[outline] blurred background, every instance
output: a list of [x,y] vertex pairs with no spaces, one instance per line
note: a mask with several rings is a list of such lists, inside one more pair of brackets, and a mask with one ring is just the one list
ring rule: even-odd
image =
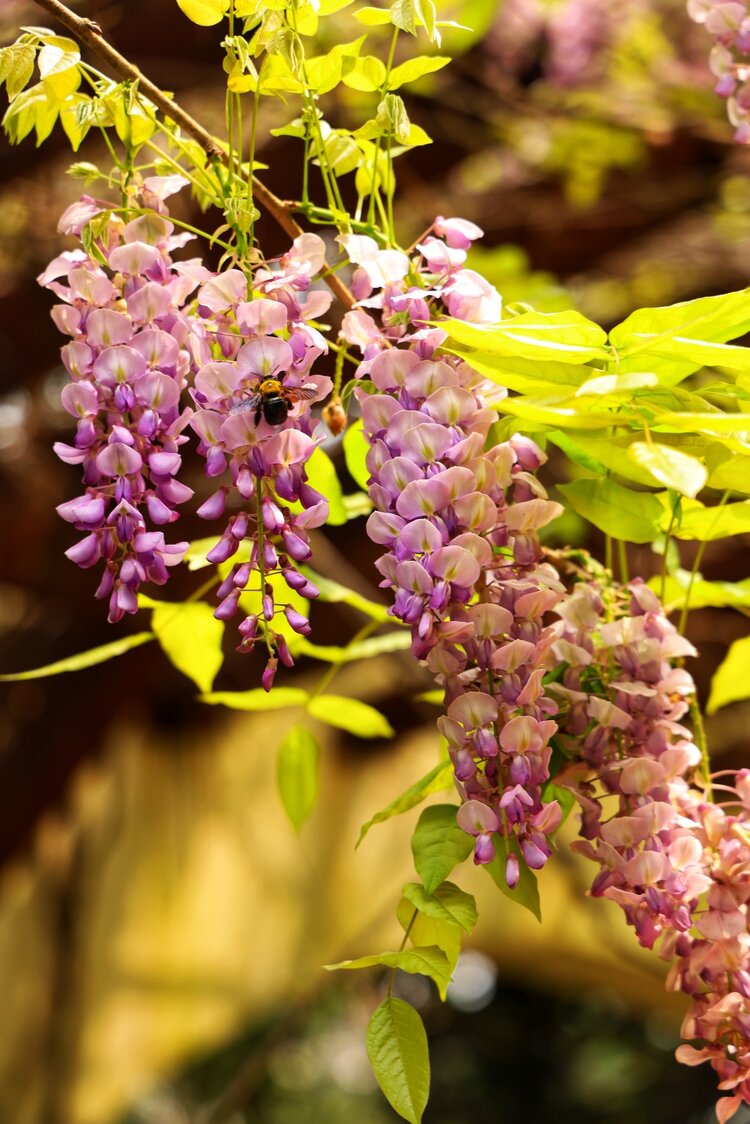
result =
[[[402,883],[413,878],[408,841],[417,812],[373,829],[355,854],[359,826],[436,763],[435,711],[415,697],[431,685],[405,655],[342,670],[335,690],[373,702],[398,731],[394,741],[364,741],[320,727],[324,753],[320,806],[296,838],[275,790],[275,748],[291,721],[282,711],[262,718],[201,706],[192,685],[151,644],[83,673],[2,686],[0,739],[0,1121],[4,1124],[384,1124],[397,1119],[375,1088],[364,1051],[365,1025],[381,994],[377,974],[328,975],[321,964],[397,945],[394,909]],[[736,147],[706,65],[710,39],[686,18],[682,0],[459,0],[439,13],[474,29],[444,37],[455,64],[415,88],[408,109],[437,143],[399,158],[397,223],[405,246],[439,213],[474,219],[487,233],[473,260],[509,300],[553,310],[572,306],[610,326],[636,307],[740,288],[750,283],[750,150]],[[443,1007],[422,978],[400,978],[401,993],[420,1008],[429,1029],[434,1077],[426,1124],[706,1124],[713,1119],[714,1075],[674,1062],[682,1005],[664,993],[662,964],[639,950],[615,907],[583,897],[590,876],[563,847],[542,876],[543,924],[511,905],[479,871],[461,871],[459,881],[478,896],[481,920]],[[56,218],[81,189],[65,172],[72,158],[61,133],[42,148],[0,146],[0,672],[39,666],[147,626],[131,620],[110,628],[88,575],[63,558],[72,536],[53,508],[77,493],[77,473],[54,458],[50,443],[67,435],[68,419],[57,402],[63,375],[47,295],[34,278],[61,247]],[[224,123],[220,31],[188,24],[172,0],[79,0],[74,10],[97,21],[116,46],[216,132]],[[315,567],[374,598],[380,596],[361,524],[354,522],[318,533]],[[291,119],[290,106],[265,105],[259,128],[265,182],[285,199],[300,192],[300,148],[269,131]],[[705,610],[691,615],[689,634],[702,652],[694,670],[703,691],[730,641],[746,633],[747,621],[736,613]],[[738,703],[711,720],[708,737],[723,768],[748,764],[744,737],[750,709]],[[746,578],[746,552],[734,541],[711,543],[703,567],[708,577]],[[12,41],[21,25],[49,22],[31,0],[0,0],[0,44]],[[312,617],[318,643],[343,642],[359,627],[345,607],[327,606]],[[261,668],[229,647],[217,690],[256,686]],[[350,90],[327,111],[334,124],[362,121],[361,96]],[[648,547],[633,547],[630,571],[650,575],[660,564]],[[286,249],[286,238],[264,218],[259,233],[268,256]],[[599,549],[570,516],[557,537]],[[345,11],[331,21],[343,41],[360,33]],[[189,573],[175,579],[171,596],[185,595],[198,583]],[[108,163],[94,137],[77,158]],[[184,537],[206,535],[206,526],[184,517]],[[299,682],[315,683],[320,666],[301,664]],[[544,480],[552,490],[560,468],[553,459]]]

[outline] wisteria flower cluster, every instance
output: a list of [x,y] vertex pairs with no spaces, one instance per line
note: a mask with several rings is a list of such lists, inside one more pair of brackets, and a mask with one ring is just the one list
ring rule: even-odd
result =
[[[294,664],[284,637],[273,628],[275,616],[282,611],[292,629],[303,636],[311,631],[308,620],[288,601],[276,602],[284,586],[310,599],[319,592],[296,567],[311,556],[308,531],[325,523],[328,515],[328,501],[308,483],[305,466],[316,446],[309,404],[330,394],[331,379],[309,373],[316,359],[328,350],[324,337],[309,322],[328,310],[330,294],[310,289],[311,281],[323,266],[325,247],[318,235],[300,235],[284,258],[256,272],[249,293],[247,276],[233,268],[206,282],[196,294],[201,331],[198,366],[192,394],[198,408],[190,420],[212,481],[230,475],[197,511],[200,516],[214,520],[233,507],[220,540],[208,554],[209,561],[223,564],[240,553],[218,590],[220,602],[215,615],[224,621],[232,618],[242,609],[242,596],[254,579],[259,581],[261,612],[246,612],[239,625],[241,640],[238,650],[249,653],[262,632],[272,652],[262,682],[270,690],[277,664],[275,652],[286,666]],[[268,400],[273,400],[275,412],[269,417]]]
[[691,1065],[709,1060],[721,1080],[718,1088],[732,1092],[717,1103],[718,1121],[728,1120],[743,1103],[750,1103],[750,934],[747,921],[750,896],[750,770],[729,774],[733,784],[713,785],[731,797],[723,806],[710,801],[701,755],[690,728],[682,724],[696,691],[691,675],[676,663],[695,651],[664,617],[657,598],[641,581],[624,589],[581,582],[557,609],[561,619],[552,652],[567,667],[561,682],[548,688],[560,702],[560,743],[574,760],[559,781],[570,784],[582,806],[581,839],[573,847],[601,866],[590,892],[617,901],[644,948],[658,947],[660,956],[671,963],[667,986],[690,995],[692,1005],[682,1024],[682,1037],[704,1041],[700,1049],[686,1043],[677,1049],[678,1060]]
[[557,603],[564,590],[552,566],[542,563],[537,531],[559,513],[559,505],[550,502],[534,474],[544,458],[532,441],[519,437],[487,449],[490,428],[496,416],[484,396],[498,391],[464,363],[434,353],[447,334],[428,325],[441,311],[480,323],[498,319],[501,299],[483,277],[463,267],[466,247],[481,231],[463,220],[439,218],[412,260],[353,236],[342,240],[358,265],[354,282],[367,307],[380,309],[382,328],[362,310],[349,313],[343,328],[365,353],[359,375],[368,375],[377,393],[358,392],[368,444],[369,493],[376,509],[368,521],[368,535],[387,550],[377,564],[385,586],[395,592],[392,614],[411,626],[413,651],[444,687],[447,711],[438,724],[448,743],[462,803],[458,824],[476,838],[474,858],[480,865],[492,862],[500,846],[509,887],[518,883],[521,860],[535,870],[543,866],[550,854],[548,836],[561,822],[557,801],[544,802],[541,789],[548,776],[556,704],[546,695],[542,681],[554,634],[542,619]]
[[[278,657],[290,667],[293,661],[284,638],[272,626],[281,611],[295,632],[308,633],[310,624],[289,601],[276,605],[280,584],[310,598],[318,592],[296,567],[311,555],[307,531],[327,520],[327,501],[306,482],[305,465],[315,448],[309,405],[331,391],[330,378],[309,374],[314,361],[328,349],[324,337],[309,323],[327,310],[331,296],[309,288],[324,262],[324,244],[317,235],[301,235],[286,255],[257,269],[252,279],[237,268],[215,275],[197,259],[174,263],[170,253],[192,239],[190,234],[175,234],[163,200],[186,183],[181,176],[145,179],[133,204],[144,203],[143,213],[127,222],[107,205],[84,196],[61,217],[60,232],[77,235],[96,229],[89,247],[64,252],[38,278],[62,300],[51,312],[57,327],[72,338],[61,353],[71,380],[62,392],[63,407],[78,420],[74,443],[54,446],[64,462],[82,465],[85,493],[57,508],[85,537],[66,554],[83,568],[106,563],[97,597],[109,597],[109,620],[137,611],[139,586],[146,580],[164,584],[169,568],[183,559],[189,543],[167,544],[161,527],[178,519],[178,506],[193,496],[193,490],[177,480],[188,425],[197,433],[209,479],[230,476],[198,509],[201,517],[215,519],[232,510],[221,538],[208,558],[223,563],[241,553],[219,588],[218,619],[233,618],[254,575],[258,575],[261,613],[246,613],[239,626],[241,651],[251,651],[258,635],[263,635],[271,653],[262,683],[270,689]],[[180,403],[189,386],[196,409]],[[276,415],[268,422],[268,397],[276,402]]]
[[[138,608],[138,589],[145,579],[162,585],[168,578],[167,569],[182,560],[189,543],[167,544],[161,527],[177,519],[177,507],[192,496],[192,490],[177,480],[190,410],[180,410],[180,399],[190,367],[190,356],[184,344],[189,329],[183,306],[206,272],[197,260],[174,263],[170,253],[188,240],[164,216],[152,212],[126,221],[86,196],[62,215],[60,231],[78,236],[93,219],[98,227],[93,249],[66,251],[53,261],[38,280],[63,301],[51,310],[57,327],[72,340],[62,348],[62,358],[71,380],[62,393],[63,406],[77,421],[74,444],[56,443],[55,450],[64,462],[82,465],[84,494],[57,507],[60,515],[85,535],[66,555],[85,569],[103,560],[105,568],[96,596],[109,599],[109,620],[116,621]],[[153,178],[145,183],[145,191],[165,210],[162,199],[183,184],[181,177]]]
[[746,0],[687,0],[688,13],[695,22],[703,24],[714,40],[709,60],[711,70],[718,80],[714,92],[727,99],[727,110],[730,121],[736,128],[735,140],[740,143],[750,143],[750,11]]

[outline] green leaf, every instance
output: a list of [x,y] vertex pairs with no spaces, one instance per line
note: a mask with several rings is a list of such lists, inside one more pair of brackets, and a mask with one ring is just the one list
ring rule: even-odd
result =
[[[664,584],[664,595],[662,599],[667,613],[684,608],[687,601],[688,589],[690,589],[689,606],[692,611],[707,607],[746,609],[750,608],[750,579],[737,583],[718,581],[708,581],[698,574],[690,585],[691,574],[689,571],[679,569],[672,575],[668,575]],[[647,583],[659,595],[661,590],[661,577],[654,577]]]
[[221,705],[235,710],[256,711],[276,710],[305,706],[309,698],[309,693],[301,688],[275,687],[269,692],[259,688],[241,692],[222,691],[209,693],[201,696],[199,701],[212,705]]
[[405,898],[424,915],[436,920],[459,927],[470,934],[477,921],[477,911],[474,897],[463,891],[453,883],[446,881],[439,885],[430,895],[421,884],[414,882],[405,884],[402,891]]
[[306,566],[301,566],[301,570],[319,590],[319,600],[323,602],[346,604],[374,620],[383,623],[393,623],[393,618],[389,615],[387,606],[373,601],[337,582],[321,575]]
[[51,36],[46,38],[38,56],[38,66],[45,92],[50,101],[58,105],[80,85],[80,74],[78,68],[80,53],[76,43],[72,40],[65,37]]
[[[729,536],[750,533],[750,500],[709,507],[705,507],[696,500],[683,502],[681,517],[673,527],[672,534],[681,539],[689,539],[706,542]],[[663,519],[663,528],[668,521],[668,514]]]
[[81,670],[106,661],[154,639],[154,633],[145,631],[125,637],[104,645],[29,671],[0,675],[0,682],[10,682],[36,679],[59,674]]
[[383,26],[391,23],[391,14],[389,10],[381,8],[369,6],[365,6],[354,13],[356,19],[366,26]]
[[713,676],[707,710],[709,715],[732,702],[750,697],[750,636],[735,641],[730,647],[726,657]]
[[606,534],[621,540],[639,543],[653,542],[659,533],[664,508],[657,497],[649,493],[635,492],[608,478],[594,480],[584,479],[565,485],[558,485],[558,489],[573,509]]
[[418,805],[430,794],[452,788],[453,784],[453,772],[451,762],[446,760],[441,762],[365,823],[361,829],[356,847],[358,847],[371,827],[403,813]]
[[517,845],[513,844],[511,848],[519,857],[520,876],[516,887],[512,889],[508,887],[505,877],[505,858],[497,854],[491,863],[484,865],[486,870],[503,894],[511,900],[529,910],[538,921],[542,920],[539,894],[536,876],[528,867],[523,859],[519,854]]
[[611,374],[596,376],[587,380],[579,386],[576,392],[576,397],[597,396],[606,396],[613,399],[628,399],[632,396],[633,391],[658,386],[658,379],[653,373],[632,373],[620,375]]
[[398,1115],[412,1124],[420,1124],[429,1097],[430,1073],[428,1042],[421,1018],[415,1009],[404,1001],[388,996],[375,1011],[369,1023],[367,1033],[367,1049],[369,1060],[378,1083],[386,1098]]
[[380,965],[401,970],[411,974],[419,974],[427,976],[439,984],[447,984],[450,979],[450,971],[445,953],[435,946],[427,946],[364,956],[356,959],[325,965],[326,970],[355,970]]
[[403,63],[393,68],[388,79],[388,86],[389,90],[395,90],[428,74],[438,71],[450,63],[451,58],[440,56],[418,56]]
[[651,487],[655,484],[652,474],[637,464],[628,454],[628,450],[636,435],[630,434],[616,436],[611,434],[605,436],[586,431],[567,430],[546,433],[547,439],[559,447],[567,455],[570,460],[591,472],[604,477],[607,469],[636,483]]
[[678,492],[693,499],[706,483],[708,474],[704,465],[696,458],[668,445],[636,441],[628,447],[627,454],[633,461],[645,468],[656,481]]
[[554,360],[560,363],[581,363],[593,359],[609,359],[609,353],[603,348],[607,337],[601,328],[578,313],[571,311],[550,313],[528,312],[494,325],[485,326],[449,319],[440,323],[452,340],[485,351],[533,360]]
[[382,61],[374,56],[365,56],[349,61],[342,71],[342,81],[346,86],[362,92],[374,92],[381,89],[385,81],[386,75],[386,70]]
[[393,737],[395,732],[385,717],[375,708],[358,700],[338,695],[324,694],[311,697],[307,707],[309,714],[327,724],[344,730],[361,738],[386,738]]
[[219,23],[229,10],[230,0],[177,0],[178,5],[190,21],[201,26],[211,26]]
[[305,637],[301,637],[295,648],[295,654],[306,655],[316,659],[334,664],[342,664],[370,658],[380,655],[409,649],[411,645],[411,636],[407,630],[399,630],[359,641],[351,642],[346,646],[320,645],[308,641]]
[[348,472],[357,485],[364,490],[367,490],[370,473],[366,465],[366,457],[370,446],[364,435],[362,420],[358,419],[345,432],[342,442],[345,460]]
[[428,894],[433,893],[459,863],[463,862],[473,850],[474,838],[460,829],[456,821],[457,806],[452,804],[431,805],[422,812],[412,837],[411,844],[415,867]]
[[209,693],[223,661],[222,644],[225,624],[215,618],[211,606],[203,602],[172,603],[149,601],[153,608],[152,627],[163,651],[173,665],[196,684],[202,694]]
[[303,726],[297,725],[290,729],[279,747],[277,755],[277,784],[282,804],[294,828],[298,832],[314,807],[318,795],[319,779],[320,748],[313,734]]
[[[721,354],[724,349],[706,349],[704,343],[719,343],[739,337],[750,329],[750,289],[737,292],[678,303],[671,306],[637,310],[610,332],[610,342],[618,352],[618,369],[621,373],[643,368],[644,356],[648,356],[648,368],[661,377],[660,381],[673,384],[707,363],[722,364]],[[735,353],[744,349],[729,349],[724,354],[728,366],[739,358]]]
[[24,89],[33,75],[35,56],[35,51],[33,46],[29,44],[16,43],[0,49],[0,86],[4,81],[9,101],[13,101],[16,96]]
[[[440,948],[445,954],[448,962],[449,976],[453,973],[461,951],[463,931],[459,926],[422,915],[406,897],[402,897],[397,907],[396,914],[398,920],[412,945],[420,947],[433,946]],[[449,979],[436,981],[441,1000],[445,1002]]]
[[731,490],[750,495],[750,456],[744,455],[730,455],[728,458],[717,463],[713,461],[708,481],[708,486],[720,490]]
[[18,144],[34,129],[36,136],[37,147],[49,136],[57,119],[58,113],[57,105],[49,100],[42,83],[38,83],[21,92],[14,100],[3,118],[3,126],[12,144]]

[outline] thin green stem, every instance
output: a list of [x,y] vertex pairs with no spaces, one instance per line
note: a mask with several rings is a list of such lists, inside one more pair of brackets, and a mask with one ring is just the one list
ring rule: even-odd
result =
[[665,537],[661,569],[660,599],[663,603],[665,597],[666,581],[668,570],[668,560],[669,546],[678,508],[680,503],[680,498],[678,494],[673,503],[669,522]]
[[690,717],[692,722],[694,737],[701,754],[701,772],[704,782],[706,799],[712,802],[713,798],[710,761],[702,714],[696,694],[693,694],[690,699],[689,708]]
[[[419,913],[418,909],[415,907],[411,918],[408,925],[405,930],[401,943],[398,950],[400,952],[404,950],[407,940]],[[387,994],[390,999],[397,969],[395,967],[390,970],[389,980],[387,988]]]
[[684,634],[688,616],[692,591],[696,577],[699,572],[711,530],[730,495],[730,491],[728,490],[723,493],[719,502],[714,509],[716,514],[713,522],[707,533],[707,538],[700,543],[690,574],[689,580],[685,595],[685,600],[679,622],[679,631]]
[[[335,663],[330,666],[310,693],[310,698],[316,697],[323,693],[340,671],[343,664],[339,663]],[[380,622],[374,621],[368,621],[355,635],[351,641],[352,645],[359,643],[370,635],[378,628]]]
[[618,557],[620,577],[620,581],[626,585],[629,580],[629,571],[626,545],[623,540],[618,540]]

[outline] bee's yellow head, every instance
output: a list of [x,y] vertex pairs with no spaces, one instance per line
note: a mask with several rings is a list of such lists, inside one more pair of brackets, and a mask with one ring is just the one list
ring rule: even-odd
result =
[[258,391],[263,395],[278,395],[282,389],[282,382],[275,377],[267,376],[261,379],[259,384]]

